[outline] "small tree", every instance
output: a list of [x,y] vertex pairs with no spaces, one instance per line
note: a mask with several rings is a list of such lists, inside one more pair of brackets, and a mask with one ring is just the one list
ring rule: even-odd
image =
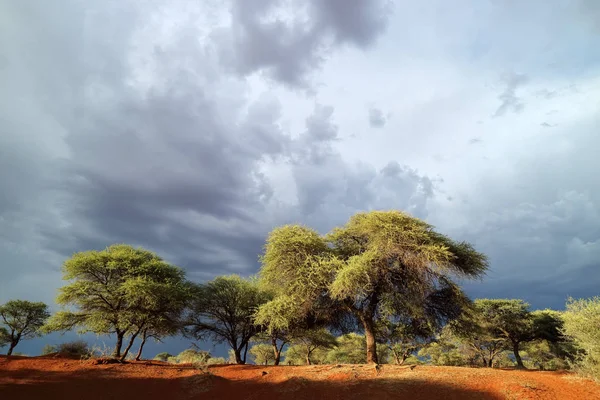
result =
[[263,343],[258,343],[251,347],[249,351],[253,358],[255,364],[260,365],[269,365],[275,363],[275,356],[271,345]]
[[186,320],[186,334],[198,340],[211,339],[219,343],[226,342],[234,352],[236,364],[245,364],[250,339],[259,332],[259,327],[254,322],[254,315],[260,305],[268,300],[268,295],[258,287],[257,282],[243,279],[236,275],[218,277],[212,281],[200,285],[196,284]]
[[30,339],[43,335],[41,329],[50,315],[47,305],[41,302],[33,302],[21,300],[11,300],[0,307],[0,321],[4,326],[3,332],[0,332],[0,336],[4,336],[4,341],[10,346],[6,355],[11,355],[14,349],[21,340]]
[[461,317],[448,324],[444,331],[447,337],[453,337],[464,343],[473,351],[474,351],[484,367],[493,367],[495,359],[503,353],[507,348],[507,341],[505,337],[500,337],[497,335],[495,322],[486,318],[484,302],[482,303],[476,300],[471,309],[465,309]]
[[477,299],[474,304],[481,314],[480,317],[482,321],[486,321],[486,326],[490,329],[492,337],[505,340],[507,344],[513,352],[518,368],[525,368],[520,354],[520,348],[521,344],[535,340],[540,336],[540,332],[536,332],[536,325],[534,316],[529,310],[529,305],[522,300],[516,299]]
[[576,300],[572,298],[568,299],[564,316],[564,334],[571,338],[583,351],[576,359],[575,366],[582,373],[600,379],[600,297],[592,297],[594,298]]
[[[81,333],[92,332],[99,334],[116,334],[116,341],[113,356],[124,360],[134,341],[144,330],[167,324],[177,324],[177,319],[185,304],[189,291],[189,287],[184,278],[183,270],[169,264],[150,251],[118,243],[100,251],[78,252],[63,264],[63,279],[71,282],[61,289],[56,302],[65,307],[75,307],[75,311],[63,310],[54,315],[45,327],[46,331],[66,331],[78,326]],[[122,348],[125,339],[129,334],[129,341],[123,353]]]
[[[395,364],[402,365],[407,359],[429,343],[433,339],[434,333],[434,327],[424,320],[413,320],[392,322],[389,319],[381,323],[378,328],[378,336],[383,340],[388,351],[391,355]],[[382,360],[380,351],[378,349],[378,359]]]
[[323,349],[328,349],[336,345],[336,338],[331,333],[324,329],[320,329],[316,330],[308,330],[295,333],[294,337],[292,338],[291,343],[301,349],[306,363],[308,365],[312,365],[311,356],[316,350]]

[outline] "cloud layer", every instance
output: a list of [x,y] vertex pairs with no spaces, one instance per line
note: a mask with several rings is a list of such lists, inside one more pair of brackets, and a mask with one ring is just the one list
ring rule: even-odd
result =
[[465,286],[473,296],[522,297],[537,307],[562,307],[566,296],[597,295],[600,244],[600,187],[594,173],[600,166],[594,150],[599,148],[600,54],[595,50],[600,34],[596,2],[511,2],[487,4],[463,0],[455,4],[372,1],[297,1],[287,0],[182,2],[104,1],[72,1],[60,8],[33,0],[0,3],[0,206],[0,303],[14,297],[51,302],[60,283],[60,264],[75,251],[98,249],[117,241],[141,245],[186,268],[191,279],[202,280],[224,273],[253,274],[267,233],[277,225],[299,221],[326,232],[360,210],[397,208],[425,219],[455,238],[468,240],[491,257],[492,267],[486,280]]

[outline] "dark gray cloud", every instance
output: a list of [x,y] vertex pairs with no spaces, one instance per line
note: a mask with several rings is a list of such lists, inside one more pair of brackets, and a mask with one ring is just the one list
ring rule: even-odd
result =
[[231,7],[232,29],[224,28],[214,33],[223,65],[243,75],[259,72],[263,72],[273,80],[295,87],[306,87],[309,83],[310,74],[321,65],[335,46],[348,45],[365,49],[373,45],[378,37],[386,28],[388,18],[392,11],[389,2],[384,0],[356,0],[351,2],[336,0],[323,1],[313,0],[308,2],[298,1],[266,0],[256,1],[234,0]]
[[[289,222],[311,223],[325,231],[346,220],[349,215],[365,208],[402,205],[424,215],[428,199],[433,196],[431,181],[406,167],[395,167],[393,174],[378,172],[372,165],[347,163],[335,146],[340,140],[332,106],[318,105],[305,119],[305,130],[296,133],[282,127],[280,100],[268,94],[251,98],[242,95],[250,90],[244,76],[271,67],[272,78],[291,85],[300,84],[318,65],[312,57],[323,57],[343,45],[370,47],[385,27],[382,3],[360,1],[348,7],[339,2],[309,3],[310,34],[280,22],[265,22],[263,12],[283,2],[232,2],[233,36],[241,47],[257,45],[246,54],[236,50],[241,60],[234,75],[221,72],[224,31],[217,29],[205,33],[194,21],[199,11],[173,9],[162,3],[154,10],[135,2],[98,2],[65,4],[68,10],[61,14],[52,7],[30,2],[2,6],[13,22],[2,29],[2,38],[24,35],[39,38],[39,42],[6,43],[8,64],[2,77],[7,89],[0,111],[7,128],[1,138],[1,160],[0,233],[7,244],[19,244],[19,249],[2,247],[2,259],[28,265],[3,271],[2,300],[18,293],[27,282],[38,282],[41,277],[54,276],[52,286],[38,293],[48,302],[60,281],[59,264],[75,251],[101,248],[119,241],[147,247],[187,269],[192,279],[207,279],[222,272],[254,273],[267,232],[278,224]],[[288,170],[296,194],[290,202],[279,199],[269,176],[278,169]],[[157,15],[177,21],[167,33],[158,34]],[[41,24],[24,30],[25,22],[39,19]],[[11,101],[17,94],[26,101],[18,105]],[[234,36],[237,28],[247,30],[241,37]],[[37,274],[37,279],[23,274],[23,270]],[[35,51],[37,45],[53,50]],[[25,258],[20,252],[35,249]],[[52,71],[48,81],[43,71]],[[20,52],[22,44],[31,52]],[[26,138],[21,132],[30,126]]]
[[[436,225],[443,233],[470,241],[491,257],[492,267],[484,282],[465,286],[474,297],[523,297],[538,307],[560,307],[567,295],[585,296],[597,289],[600,252],[600,188],[590,173],[597,164],[597,113],[588,99],[597,97],[597,85],[592,36],[589,27],[577,24],[570,9],[560,14],[544,4],[514,2],[472,20],[472,7],[449,7],[447,13],[399,14],[391,25],[391,7],[385,1],[211,1],[203,2],[64,0],[60,7],[35,0],[0,2],[0,272],[0,302],[14,296],[50,302],[61,283],[60,264],[73,252],[124,242],[147,247],[185,268],[192,279],[203,280],[225,272],[254,273],[266,234],[277,224],[301,222],[325,232],[360,210],[402,208]],[[383,113],[374,113],[381,135],[361,135],[356,126],[365,126],[365,103],[377,98],[378,110],[391,110],[400,117],[388,122]],[[523,70],[525,74],[505,73],[499,92],[483,93],[480,83],[497,71]],[[488,42],[478,58],[457,53],[475,32],[482,32],[474,48]],[[497,116],[521,111],[518,125],[508,117],[480,121],[491,101]],[[404,32],[422,32],[408,45]],[[525,18],[533,9],[541,12],[536,21]],[[315,97],[307,98],[300,89],[313,89]],[[329,86],[312,85],[324,79]],[[559,59],[553,70],[545,66]]]
[[505,85],[504,89],[498,98],[501,102],[500,106],[498,107],[493,116],[498,117],[505,115],[509,111],[517,113],[521,112],[524,108],[524,104],[517,95],[517,90],[529,81],[528,75],[513,72],[509,72],[502,75],[501,82]]
[[379,109],[374,107],[369,108],[369,125],[374,128],[380,128],[384,127],[387,121],[387,119],[383,112]]

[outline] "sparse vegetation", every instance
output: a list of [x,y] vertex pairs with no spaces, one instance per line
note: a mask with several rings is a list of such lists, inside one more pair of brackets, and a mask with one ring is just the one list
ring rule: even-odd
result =
[[[45,304],[19,300],[11,301],[0,307],[0,346],[9,345],[8,355],[20,341],[53,331],[62,331],[77,327],[83,332],[116,335],[115,349],[91,347],[82,340],[44,347],[43,354],[55,353],[70,358],[107,357],[110,353],[119,360],[140,359],[146,341],[179,334],[198,340],[209,340],[230,345],[229,359],[214,357],[207,351],[196,348],[187,349],[175,356],[165,352],[157,354],[153,359],[176,364],[189,364],[206,369],[208,365],[233,363],[245,364],[248,351],[254,364],[278,365],[283,357],[287,365],[390,363],[395,364],[430,364],[440,366],[513,367],[549,370],[573,368],[587,375],[600,377],[600,339],[595,328],[600,324],[600,298],[568,301],[566,313],[549,310],[531,311],[527,303],[518,299],[468,299],[452,278],[480,278],[487,268],[487,258],[467,243],[454,241],[434,231],[431,226],[402,212],[379,212],[358,213],[345,225],[324,236],[307,227],[290,225],[277,228],[268,236],[259,277],[221,276],[201,284],[188,282],[182,270],[167,263],[154,253],[124,245],[113,245],[104,250],[77,253],[63,265],[64,278],[70,282],[59,291],[58,303],[67,307],[50,317]],[[140,341],[137,354],[129,354],[136,339]]]
[[56,345],[47,345],[43,348],[42,353],[43,355],[56,353],[61,356],[70,358],[85,359],[92,357],[93,351],[89,347],[87,342],[79,340],[60,344]]

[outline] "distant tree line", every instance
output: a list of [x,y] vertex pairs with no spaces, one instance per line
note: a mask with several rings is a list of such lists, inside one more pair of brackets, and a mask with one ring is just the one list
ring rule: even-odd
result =
[[[197,283],[187,280],[184,271],[149,251],[122,244],[113,245],[103,250],[76,253],[63,264],[63,277],[68,283],[61,288],[56,301],[63,308],[50,317],[46,304],[15,300],[0,306],[0,346],[7,346],[9,356],[19,342],[48,332],[73,330],[113,336],[115,340],[112,357],[122,361],[130,358],[141,359],[145,345],[149,339],[160,341],[167,337],[180,334],[194,340],[224,343],[230,347],[230,362],[245,364],[251,358],[256,364],[387,363],[421,363],[489,367],[510,366],[546,369],[576,368],[582,372],[598,376],[600,371],[600,298],[585,300],[568,300],[566,311],[540,310],[532,311],[524,301],[516,299],[478,299],[472,302],[456,283],[456,279],[482,279],[488,267],[487,258],[468,243],[455,241],[433,229],[431,225],[400,211],[373,211],[352,216],[347,224],[323,235],[305,226],[287,225],[274,229],[267,238],[258,275],[247,279],[236,275],[220,276],[209,282]],[[177,356],[162,354],[156,357],[168,362],[214,363],[221,360],[197,349],[189,349]],[[83,353],[81,344],[73,343],[62,348],[64,352]],[[131,355],[135,342],[138,350]],[[44,351],[60,350],[61,346]]]

